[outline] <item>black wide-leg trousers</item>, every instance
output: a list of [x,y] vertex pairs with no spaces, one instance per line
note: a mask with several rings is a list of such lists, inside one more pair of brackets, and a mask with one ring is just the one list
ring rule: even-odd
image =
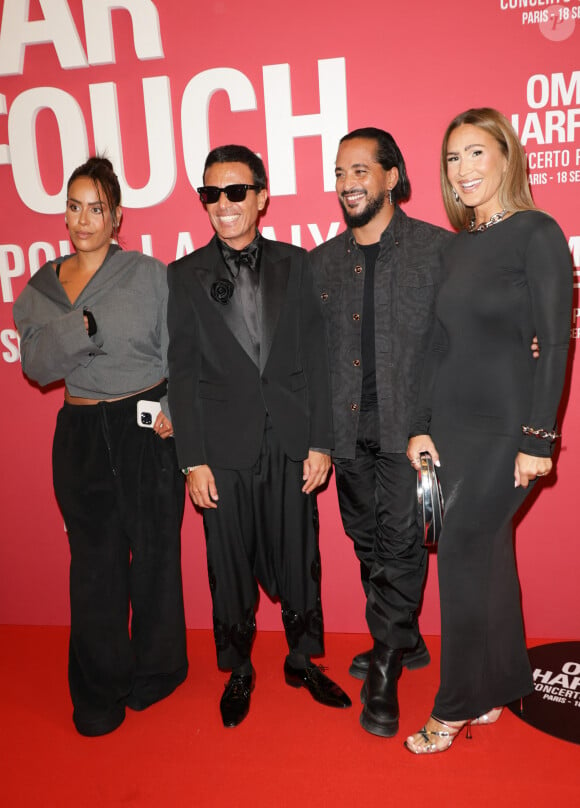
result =
[[223,671],[239,667],[249,660],[255,631],[255,608],[258,596],[258,581],[270,598],[280,598],[283,622],[289,649],[305,656],[323,654],[323,632],[320,593],[320,558],[318,542],[318,518],[315,494],[302,494],[303,463],[290,460],[284,452],[268,419],[258,460],[250,469],[235,470],[212,467],[219,498],[216,509],[205,509],[203,513],[207,550],[208,573],[213,605],[213,619],[218,665]]
[[354,543],[355,552],[360,563],[362,584],[367,598],[366,618],[372,637],[392,648],[415,648],[419,638],[417,618],[426,571],[427,557],[417,525],[416,498],[416,475],[404,453],[385,453],[380,448],[378,412],[374,409],[361,412],[355,459],[334,458],[338,499],[344,530]]
[[187,675],[185,623],[182,588],[180,531],[184,505],[184,482],[177,465],[173,439],[161,440],[152,430],[137,426],[136,401],[140,398],[158,400],[165,388],[161,385],[153,390],[111,403],[83,406],[64,404],[58,415],[53,447],[53,477],[56,496],[66,524],[71,552],[70,577],[71,628],[69,654],[69,685],[74,708],[73,719],[82,734],[102,734],[115,728],[124,719],[125,701],[130,695],[132,702],[143,708],[169,694]]

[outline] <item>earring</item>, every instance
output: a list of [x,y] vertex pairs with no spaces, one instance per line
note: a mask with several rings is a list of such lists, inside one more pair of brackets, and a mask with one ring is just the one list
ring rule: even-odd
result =
[[392,190],[393,189],[389,189],[388,194],[388,200],[390,205],[393,205]]
[[456,202],[459,202],[459,196],[456,190],[454,189],[452,189],[452,191],[454,198]]

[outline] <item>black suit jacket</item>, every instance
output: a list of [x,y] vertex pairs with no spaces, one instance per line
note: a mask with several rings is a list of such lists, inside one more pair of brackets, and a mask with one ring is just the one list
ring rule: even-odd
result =
[[235,289],[231,298],[222,304],[212,296],[212,287],[221,280],[231,280],[215,236],[208,245],[171,264],[168,271],[169,382],[168,395],[180,467],[202,464],[225,468],[250,468],[258,458],[267,413],[287,455],[294,460],[303,460],[311,447],[333,448],[333,439],[329,375],[324,325],[314,289],[308,256],[305,250],[283,243],[263,239],[260,267],[261,329],[260,357],[256,363]]

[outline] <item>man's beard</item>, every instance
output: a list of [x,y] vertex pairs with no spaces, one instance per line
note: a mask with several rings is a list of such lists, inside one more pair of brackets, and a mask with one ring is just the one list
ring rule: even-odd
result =
[[350,214],[346,208],[342,197],[338,197],[343,211],[343,215],[346,225],[351,228],[359,228],[366,225],[381,211],[384,206],[386,198],[386,193],[384,190],[381,194],[373,198],[367,199],[367,205],[361,213],[357,214]]

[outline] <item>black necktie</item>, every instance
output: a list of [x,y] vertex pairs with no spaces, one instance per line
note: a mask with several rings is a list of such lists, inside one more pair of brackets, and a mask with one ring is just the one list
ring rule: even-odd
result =
[[238,274],[235,280],[235,290],[234,294],[239,295],[239,299],[243,310],[244,316],[252,342],[259,350],[260,338],[260,328],[259,324],[257,295],[259,278],[258,273],[250,264],[244,257],[240,256],[238,260]]
[[234,278],[237,278],[241,267],[246,267],[253,271],[258,269],[261,246],[260,242],[261,238],[259,234],[251,243],[241,250],[236,250],[220,240],[219,244],[224,260],[230,272]]
[[239,271],[244,265],[254,273],[257,267],[259,250],[259,243],[255,241],[239,252],[234,256],[236,264]]
[[237,297],[241,306],[244,318],[252,342],[259,355],[260,337],[261,338],[257,296],[259,285],[259,274],[258,265],[260,253],[260,236],[240,251],[235,250],[225,244],[221,244],[222,253],[227,266],[235,280],[235,289],[234,293]]

